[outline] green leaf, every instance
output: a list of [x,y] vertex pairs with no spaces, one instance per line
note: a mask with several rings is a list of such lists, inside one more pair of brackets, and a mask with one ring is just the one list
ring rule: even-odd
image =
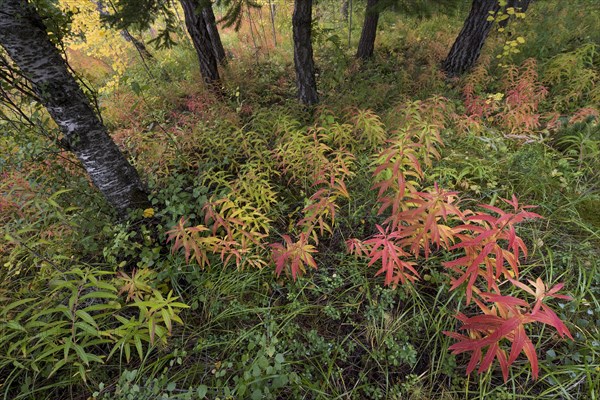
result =
[[205,385],[201,385],[197,388],[196,392],[199,399],[203,399],[205,398],[208,391],[208,387]]
[[75,327],[88,334],[88,335],[95,336],[100,336],[100,334],[98,330],[85,322],[79,321],[74,324]]
[[134,81],[133,80],[130,84],[131,89],[136,95],[140,95],[141,93],[141,88],[138,82]]
[[97,328],[98,326],[96,322],[92,316],[86,312],[82,310],[77,310],[75,313],[76,317],[77,316],[88,324]]
[[64,348],[60,346],[55,346],[49,345],[49,349],[45,351],[41,354],[37,356],[36,357],[34,361],[35,362],[46,361],[49,356],[59,352]]
[[78,364],[79,374],[85,383],[87,381],[87,377],[85,368],[84,367],[82,364]]
[[78,343],[73,343],[73,347],[79,359],[84,362],[85,365],[89,366],[89,358],[88,354],[83,347],[77,344]]
[[54,367],[51,371],[48,376],[48,378],[52,377],[60,368],[66,364],[67,360],[64,359],[60,359],[54,366]]
[[91,292],[84,295],[79,298],[79,301],[82,302],[88,299],[102,299],[100,298],[107,299],[115,300],[119,298],[116,294],[102,291],[94,291],[96,292]]
[[143,354],[143,347],[142,342],[140,336],[136,335],[134,337],[134,342],[139,356],[140,360],[143,360],[144,359]]
[[125,343],[124,345],[124,349],[126,360],[129,364],[131,357],[131,348],[129,343]]
[[259,389],[255,389],[252,394],[251,397],[252,400],[259,400],[263,398],[263,394],[261,390]]
[[68,337],[64,339],[65,343],[63,348],[63,352],[64,356],[63,355],[63,360],[67,361],[71,347],[72,347],[73,343],[70,337]]
[[237,395],[241,397],[246,393],[247,387],[245,384],[238,384],[237,387]]
[[99,289],[104,289],[102,290],[109,291],[118,292],[118,289],[113,285],[112,284],[100,281],[98,281],[93,285]]
[[28,299],[24,299],[17,301],[13,302],[3,307],[2,308],[2,315],[6,315],[9,311],[15,308],[33,301],[38,300],[34,298],[26,298]]
[[10,321],[6,323],[6,327],[11,329],[20,331],[25,332],[26,332],[26,330],[22,325],[15,321]]
[[121,309],[121,304],[117,302],[108,302],[110,303],[94,304],[83,308],[83,312],[84,311],[88,313],[92,311],[101,311],[116,310]]

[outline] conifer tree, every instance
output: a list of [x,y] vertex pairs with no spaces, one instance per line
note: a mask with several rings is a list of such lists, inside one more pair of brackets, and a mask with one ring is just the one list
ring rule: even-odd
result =
[[[212,8],[211,0],[179,0],[185,14],[185,25],[197,53],[201,73],[206,83],[212,85],[220,80],[217,65],[225,62],[225,52],[223,48]],[[172,32],[176,30],[176,19],[171,7],[171,3],[166,0],[112,0],[116,12],[112,15],[105,18],[117,28],[123,29],[132,26],[138,29],[148,29],[158,16],[163,16],[165,23],[165,28],[160,31],[154,41],[158,47],[165,46],[170,46],[174,43],[171,37]]]
[[[154,57],[148,50],[144,43],[131,34],[131,32],[125,28],[120,30],[120,35],[127,41],[134,45],[134,46],[139,53],[142,58],[151,59]],[[109,14],[105,7],[105,5],[102,0],[96,0],[95,3],[98,11],[102,17],[106,18]]]

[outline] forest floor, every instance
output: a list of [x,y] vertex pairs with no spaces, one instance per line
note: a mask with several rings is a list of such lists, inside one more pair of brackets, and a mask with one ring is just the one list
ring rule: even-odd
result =
[[[374,59],[365,63],[354,60],[335,22],[324,15],[313,33],[321,104],[308,110],[297,102],[290,43],[279,26],[277,48],[264,31],[227,31],[223,38],[231,58],[222,71],[224,96],[203,89],[193,48],[183,43],[171,49],[157,50],[147,66],[133,60],[118,78],[80,50],[69,52],[72,66],[100,90],[99,107],[113,137],[147,182],[154,206],[119,224],[70,155],[49,149],[33,132],[2,136],[2,147],[11,157],[2,162],[0,216],[1,226],[0,347],[8,349],[0,363],[5,399],[71,398],[126,399],[466,399],[594,399],[600,396],[600,94],[600,34],[597,29],[600,13],[545,1],[518,28],[518,53],[498,58],[515,35],[493,34],[476,69],[460,79],[447,79],[438,69],[461,24],[459,16],[434,15],[427,19],[384,14]],[[525,340],[536,349],[512,360],[506,377],[491,341],[480,344],[478,350],[498,358],[490,367],[467,374],[469,353],[453,354],[450,347],[461,340],[459,313],[509,319],[517,314],[535,317],[535,302],[543,296],[547,318],[523,322]],[[454,285],[462,274],[451,266],[478,243],[490,253],[479,261],[497,274],[497,290],[514,299],[485,297],[492,290],[484,268]],[[476,233],[494,232],[493,253],[487,245]],[[493,324],[470,333],[473,340],[496,329]],[[506,358],[516,338],[499,340]],[[551,297],[554,284],[572,300]],[[538,285],[531,294],[510,282]],[[564,322],[572,339],[564,337],[556,320]],[[411,240],[391,236],[394,228]],[[515,237],[523,240],[521,249],[514,249]],[[502,256],[507,267],[496,266]]]

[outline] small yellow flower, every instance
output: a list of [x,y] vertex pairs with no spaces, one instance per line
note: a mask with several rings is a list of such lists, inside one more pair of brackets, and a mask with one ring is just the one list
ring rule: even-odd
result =
[[146,218],[150,218],[154,216],[155,212],[153,208],[148,208],[143,211],[143,217]]

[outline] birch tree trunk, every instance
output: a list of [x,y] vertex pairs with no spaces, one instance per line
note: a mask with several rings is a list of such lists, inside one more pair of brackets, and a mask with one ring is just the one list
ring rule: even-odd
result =
[[106,129],[94,111],[88,99],[77,84],[55,46],[50,41],[43,22],[35,8],[27,0],[0,0],[0,43],[19,69],[30,81],[34,90],[60,129],[69,148],[81,162],[93,182],[103,194],[112,207],[123,217],[127,209],[150,207],[146,193],[137,173],[109,136]]
[[497,13],[500,8],[499,0],[473,0],[470,12],[462,28],[447,57],[442,64],[442,69],[449,76],[457,76],[462,74],[472,68],[478,59],[486,39],[494,23],[493,21],[489,21],[488,17]]
[[185,16],[185,21],[186,27],[191,38],[198,57],[201,73],[204,80],[209,86],[213,85],[219,81],[218,65],[210,35],[207,25],[201,12],[195,12],[200,10],[198,0],[180,0]]
[[366,8],[363,26],[357,52],[356,57],[365,60],[372,57],[373,55],[379,16],[379,12],[375,10],[378,0],[368,0]]
[[311,40],[312,8],[312,4],[313,0],[295,0],[292,21],[293,28],[294,58],[298,95],[301,101],[307,105],[312,105],[318,103],[318,97],[316,84],[315,71],[313,56],[313,50]]

